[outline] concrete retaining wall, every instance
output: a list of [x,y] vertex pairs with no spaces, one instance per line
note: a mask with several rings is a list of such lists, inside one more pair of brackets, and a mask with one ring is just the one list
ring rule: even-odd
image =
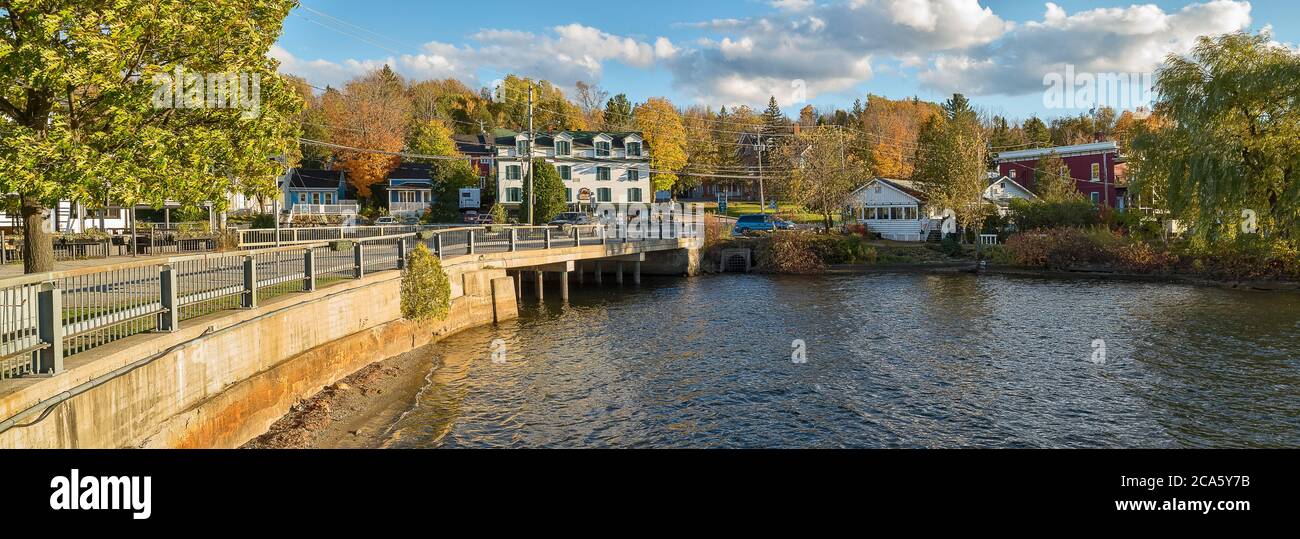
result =
[[[421,346],[461,329],[518,316],[513,281],[500,269],[449,270],[455,297],[447,320],[423,325],[400,318],[400,274],[383,272],[314,292],[273,299],[255,309],[227,312],[186,322],[178,332],[135,336],[68,359],[67,371],[55,377],[16,380],[0,398],[0,418],[8,418],[26,410],[38,411],[20,420],[20,425],[0,433],[0,448],[209,447],[235,447],[262,433],[292,405],[368,364]],[[43,401],[96,381],[103,382],[47,409],[40,407]],[[133,369],[134,363],[153,358]]]

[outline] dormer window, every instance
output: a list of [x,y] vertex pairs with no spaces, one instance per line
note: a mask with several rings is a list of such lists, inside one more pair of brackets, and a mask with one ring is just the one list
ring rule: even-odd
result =
[[596,157],[609,157],[611,154],[611,142],[607,141],[595,141],[594,143],[595,153]]
[[570,156],[572,152],[571,142],[567,140],[555,140],[555,156]]
[[521,156],[530,155],[529,148],[529,139],[518,139],[516,142],[516,155]]
[[640,157],[642,154],[642,146],[641,142],[626,142],[627,157]]

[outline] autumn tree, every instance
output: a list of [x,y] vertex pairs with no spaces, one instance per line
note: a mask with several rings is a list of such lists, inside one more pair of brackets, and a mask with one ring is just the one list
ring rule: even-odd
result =
[[876,175],[891,178],[907,178],[912,176],[914,167],[912,162],[921,127],[933,116],[941,113],[940,106],[915,99],[892,100],[871,94],[860,116],[863,134],[857,145],[868,150],[864,157],[869,159]]
[[850,156],[848,148],[851,139],[840,129],[823,127],[810,129],[800,133],[791,146],[798,149],[797,165],[789,180],[791,184],[782,189],[786,200],[799,204],[822,216],[825,230],[829,232],[833,224],[834,216],[841,211],[848,196],[869,173],[865,164]]
[[[208,201],[222,208],[230,191],[264,197],[276,192],[276,177],[284,173],[285,163],[296,163],[301,100],[287,81],[277,75],[277,63],[266,55],[295,1],[287,0],[252,0],[238,4],[220,0],[157,0],[153,2],[120,2],[110,5],[69,0],[0,0],[0,193],[10,194],[22,220],[24,271],[39,272],[54,270],[52,239],[47,221],[51,208],[62,199],[96,208],[107,199],[129,207],[142,203],[160,205],[169,198],[194,207]],[[216,80],[223,73],[227,94],[209,95],[206,79]]]
[[979,126],[972,116],[963,114],[957,109],[956,116],[934,115],[924,125],[919,133],[915,161],[915,171],[912,178],[929,197],[928,204],[939,210],[952,210],[958,225],[967,230],[980,226],[990,210],[983,197],[987,182],[985,163],[986,144]]
[[[328,120],[325,116],[321,98],[315,95],[313,87],[304,79],[290,75],[282,75],[285,79],[297,93],[303,104],[299,119],[302,138],[317,141],[330,141],[331,135]],[[318,168],[323,166],[333,153],[326,147],[314,144],[299,142],[302,166]]]
[[712,180],[711,175],[718,175],[719,145],[719,138],[712,135],[718,116],[710,108],[696,106],[688,109],[682,114],[682,122],[686,135],[684,148],[687,157],[686,164],[674,187],[675,192],[681,193]]
[[[404,149],[411,108],[403,79],[388,67],[383,68],[349,81],[341,92],[323,97],[325,115],[333,127],[333,142],[340,145],[369,150],[399,152]],[[385,181],[386,177],[401,162],[399,157],[366,151],[336,150],[340,168],[346,170],[351,181],[357,188],[359,196],[370,199],[373,195],[375,185]]]
[[578,106],[585,118],[588,126],[592,127],[604,125],[604,112],[602,108],[610,94],[596,85],[587,83],[579,80],[575,85],[577,93],[576,100]]
[[637,130],[641,131],[649,150],[651,174],[654,190],[672,190],[677,180],[677,174],[687,163],[686,136],[681,117],[672,103],[665,98],[651,98],[637,106],[634,112],[634,124]]

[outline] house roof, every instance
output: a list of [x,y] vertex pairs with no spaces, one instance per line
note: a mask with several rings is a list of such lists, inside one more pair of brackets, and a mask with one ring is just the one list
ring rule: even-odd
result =
[[908,180],[902,180],[876,177],[866,183],[857,189],[850,193],[850,198],[877,181],[899,191],[906,195],[915,199],[920,202],[924,202],[928,200],[928,196],[918,188],[918,183]]
[[[591,131],[562,131],[549,133],[537,133],[535,140],[536,146],[554,146],[555,135],[566,134],[570,136],[575,147],[594,147],[595,138],[599,135],[608,135],[612,140],[612,148],[624,148],[624,139],[630,136],[635,136],[641,139],[643,149],[649,149],[649,143],[645,141],[641,132],[631,131],[613,132]],[[521,133],[512,132],[508,135],[497,134],[495,144],[503,146],[515,146],[515,136]]]
[[403,162],[396,168],[388,173],[386,179],[390,180],[397,179],[430,179],[431,175],[432,165],[425,163],[411,163]]
[[345,174],[343,170],[308,169],[295,168],[290,171],[288,183],[288,187],[303,189],[337,189],[343,180]]
[[475,155],[479,154],[488,155],[492,153],[492,146],[494,142],[494,137],[486,134],[458,134],[453,136],[453,139],[459,152],[469,155]]
[[998,162],[1028,160],[1034,160],[1052,153],[1062,157],[1078,155],[1087,155],[1101,153],[1118,153],[1118,144],[1112,140],[1092,143],[1012,151],[998,153],[994,161]]

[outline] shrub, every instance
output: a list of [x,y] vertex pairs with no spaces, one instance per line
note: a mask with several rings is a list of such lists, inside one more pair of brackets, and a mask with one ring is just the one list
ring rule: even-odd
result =
[[779,273],[808,274],[824,271],[825,265],[813,246],[815,236],[796,232],[772,234],[759,250],[757,266],[760,270]]
[[402,276],[401,291],[401,310],[404,317],[417,321],[444,320],[450,310],[450,285],[449,280],[438,258],[421,242],[411,252]]
[[1058,202],[1050,202],[1039,200],[1017,199],[1012,199],[1009,206],[1010,212],[1009,216],[1019,231],[1066,227],[1085,227],[1101,224],[1101,217],[1096,207],[1088,200],[1074,199]]
[[800,234],[807,237],[806,240],[815,256],[824,264],[852,264],[861,263],[866,259],[868,247],[864,239],[857,235],[816,235]]
[[254,216],[250,226],[250,228],[257,229],[272,229],[276,227],[276,219],[274,215],[268,214],[259,214]]
[[1116,268],[1132,272],[1151,273],[1169,271],[1178,261],[1178,257],[1163,251],[1158,251],[1148,244],[1140,241],[1129,241],[1112,247],[1108,251],[1113,264]]
[[490,208],[489,213],[492,217],[494,223],[499,225],[507,223],[507,212],[504,206],[499,201]]
[[959,240],[957,238],[955,234],[949,234],[941,241],[939,251],[946,255],[952,257],[959,257],[963,255],[964,251]]
[[1103,252],[1096,237],[1078,228],[1057,228],[1013,235],[1008,240],[1005,247],[1010,257],[1016,264],[1024,266],[1055,268],[1059,269],[1086,264],[1103,260]]

